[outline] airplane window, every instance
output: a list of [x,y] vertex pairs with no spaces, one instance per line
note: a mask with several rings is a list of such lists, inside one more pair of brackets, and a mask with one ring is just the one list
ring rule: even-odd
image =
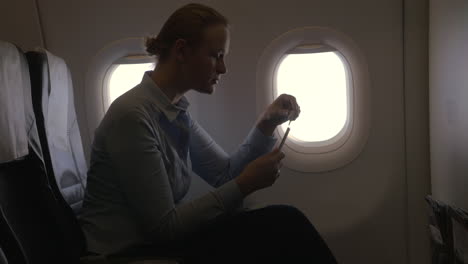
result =
[[108,81],[108,95],[109,105],[117,98],[141,82],[144,72],[149,71],[154,69],[155,63],[137,63],[135,64],[115,64],[113,68],[110,73]]
[[[256,78],[257,113],[261,113],[269,105],[281,94],[290,94],[294,96],[301,108],[301,113],[298,119],[290,124],[291,129],[284,141],[284,146],[282,150],[286,155],[284,162],[285,167],[302,172],[319,172],[328,171],[339,168],[353,161],[361,152],[368,138],[370,127],[371,114],[370,107],[370,82],[367,62],[363,52],[351,37],[332,28],[320,27],[302,27],[289,30],[272,40],[264,49],[258,61]],[[282,139],[290,122],[286,122],[275,130],[275,137]]]
[[[345,66],[337,53],[333,51],[328,52],[293,54],[287,54],[282,60],[278,67],[276,78],[276,96],[285,93],[295,96],[301,108],[301,115],[297,120],[291,123],[291,131],[288,138],[299,142],[317,142],[329,140],[335,136],[342,130],[346,123],[348,116],[348,94],[347,79]],[[288,125],[288,121],[282,125],[282,130],[285,131]]]

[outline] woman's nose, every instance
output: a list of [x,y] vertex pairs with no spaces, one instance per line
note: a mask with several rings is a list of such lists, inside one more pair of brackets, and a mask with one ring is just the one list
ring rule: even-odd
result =
[[223,59],[220,59],[219,61],[218,59],[217,66],[216,70],[218,74],[225,74],[227,71],[227,69]]

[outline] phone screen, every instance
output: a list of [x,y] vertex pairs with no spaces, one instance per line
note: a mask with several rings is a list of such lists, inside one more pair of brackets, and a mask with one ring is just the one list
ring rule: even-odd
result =
[[279,150],[281,150],[285,142],[290,130],[290,128],[288,127],[285,133],[279,146]]

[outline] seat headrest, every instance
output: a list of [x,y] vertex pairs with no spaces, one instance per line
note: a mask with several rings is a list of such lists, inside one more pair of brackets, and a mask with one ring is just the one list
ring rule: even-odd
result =
[[[28,132],[32,125],[27,123],[28,119],[25,114],[25,86],[30,87],[30,83],[28,66],[23,54],[16,46],[8,42],[0,41],[0,139],[0,163],[8,162],[28,155]],[[29,99],[32,97],[29,93]]]
[[44,72],[48,74],[49,83],[48,92],[48,97],[43,98],[49,101],[46,105],[47,109],[43,109],[44,113],[47,117],[46,122],[49,143],[61,150],[66,151],[70,151],[70,144],[68,134],[69,122],[74,120],[68,120],[69,91],[71,91],[72,83],[71,74],[68,67],[63,59],[56,56],[44,49],[36,49],[37,52],[43,53],[46,55],[48,70]]

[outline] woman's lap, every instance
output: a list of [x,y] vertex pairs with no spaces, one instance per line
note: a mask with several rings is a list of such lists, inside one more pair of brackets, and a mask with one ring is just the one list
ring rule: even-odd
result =
[[155,250],[160,252],[164,251],[164,255],[185,259],[183,263],[292,263],[296,260],[302,263],[337,263],[328,247],[314,227],[301,211],[294,207],[285,205],[272,205],[262,208],[241,212],[235,215],[216,219],[212,223],[190,238],[173,245],[155,246]]
[[[246,259],[252,260],[257,255],[259,259],[268,260],[291,260],[295,259],[303,261],[307,259],[319,263],[336,263],[332,254],[320,235],[304,214],[294,207],[283,205],[271,205],[263,208],[242,212],[236,215],[216,221],[204,229],[184,246],[187,250],[187,255],[205,259],[206,256],[212,256],[222,263],[226,263],[228,259],[232,259],[234,264],[241,259],[244,264]],[[256,260],[251,263],[261,263]]]

